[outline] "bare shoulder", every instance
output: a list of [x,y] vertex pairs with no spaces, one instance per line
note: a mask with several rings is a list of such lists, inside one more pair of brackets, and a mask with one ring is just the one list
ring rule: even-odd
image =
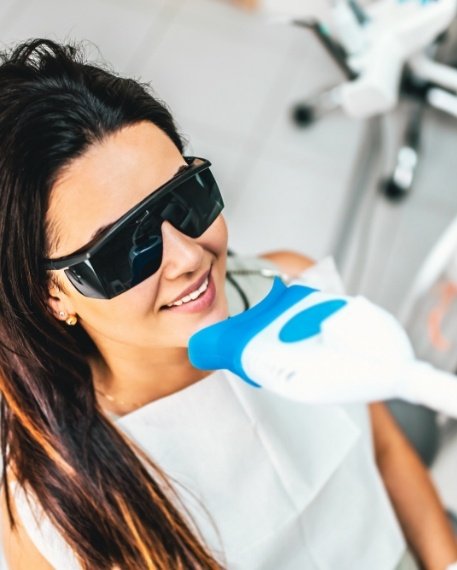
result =
[[302,272],[312,266],[315,262],[314,260],[298,252],[290,250],[275,250],[277,251],[267,252],[259,255],[261,257],[270,261],[275,264],[284,272],[294,277],[299,275]]
[[2,487],[0,495],[0,514],[1,540],[7,566],[11,570],[30,570],[31,567],[35,570],[53,570],[53,568],[41,554],[35,546],[28,535],[18,516],[12,495],[10,493],[10,502],[12,513],[16,523],[14,528],[11,526],[7,507],[4,487]]

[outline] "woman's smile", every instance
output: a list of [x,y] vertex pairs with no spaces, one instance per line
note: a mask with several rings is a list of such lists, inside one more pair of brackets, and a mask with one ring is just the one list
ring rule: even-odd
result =
[[197,313],[211,308],[212,307],[216,297],[216,289],[210,269],[197,283],[196,286],[190,287],[178,299],[162,308],[164,310],[180,313]]

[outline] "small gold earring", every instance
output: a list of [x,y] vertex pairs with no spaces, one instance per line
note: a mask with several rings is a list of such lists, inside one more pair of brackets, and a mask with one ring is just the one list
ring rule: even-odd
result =
[[76,316],[77,315],[70,315],[66,320],[66,324],[70,326],[74,326],[77,322],[78,320]]

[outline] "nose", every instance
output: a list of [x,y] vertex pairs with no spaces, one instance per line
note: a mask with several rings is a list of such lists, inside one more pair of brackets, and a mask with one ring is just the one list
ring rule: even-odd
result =
[[172,280],[186,273],[193,273],[199,270],[203,264],[204,251],[202,246],[198,243],[196,239],[187,236],[172,226],[170,222],[164,221],[161,226],[163,245],[162,274],[168,279]]

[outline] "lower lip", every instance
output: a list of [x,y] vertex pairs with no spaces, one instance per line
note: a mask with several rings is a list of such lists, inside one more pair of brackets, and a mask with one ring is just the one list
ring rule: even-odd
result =
[[210,273],[209,278],[208,286],[205,292],[196,299],[183,304],[179,306],[167,307],[167,311],[183,313],[197,313],[205,310],[211,307],[215,299],[216,295],[216,291],[214,281]]

